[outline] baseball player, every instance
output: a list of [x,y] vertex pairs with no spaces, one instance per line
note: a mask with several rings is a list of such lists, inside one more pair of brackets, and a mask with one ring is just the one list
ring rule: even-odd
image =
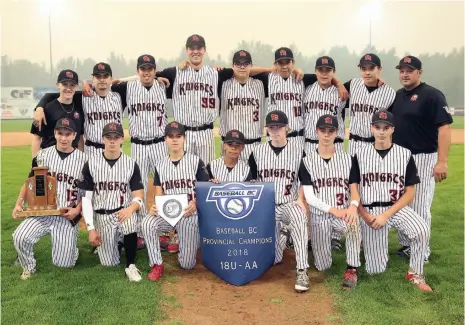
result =
[[245,138],[242,132],[233,129],[227,132],[223,141],[223,151],[226,153],[221,157],[209,163],[206,167],[210,180],[215,183],[226,182],[232,182],[236,181],[239,182],[250,181],[253,179],[251,171],[246,161],[239,159],[244,149],[245,143]]
[[367,273],[372,274],[385,272],[388,259],[388,228],[393,227],[406,236],[409,240],[409,245],[411,249],[410,266],[405,278],[423,291],[432,291],[431,287],[426,283],[423,274],[425,254],[429,238],[429,230],[425,222],[408,204],[413,200],[415,193],[415,185],[420,182],[412,153],[407,149],[392,143],[391,138],[394,131],[393,115],[384,109],[374,113],[372,117],[372,130],[375,140],[374,144],[362,147],[354,156],[352,169],[349,181],[351,193],[360,195],[359,213],[362,218],[361,223],[361,229]]
[[[122,98],[119,94],[111,91],[112,75],[112,68],[106,63],[101,62],[96,64],[93,69],[93,83],[95,86],[95,91],[91,97],[82,96],[82,92],[76,91],[74,98],[74,102],[78,105],[82,105],[84,115],[84,119],[85,153],[90,155],[101,154],[104,148],[101,138],[103,127],[110,122],[121,124],[123,116],[123,110],[126,105],[126,98]],[[34,115],[34,121],[39,128],[44,117],[43,107],[48,103],[59,97],[58,93],[47,93],[40,101],[36,108]]]
[[[81,202],[77,187],[77,182],[81,175],[82,169],[87,159],[85,154],[81,151],[73,148],[73,142],[77,136],[76,127],[72,118],[64,118],[57,121],[55,131],[56,145],[40,150],[32,161],[32,167],[47,166],[50,174],[56,178],[56,201],[58,209],[66,209],[66,213],[62,216],[45,216],[31,217],[23,221],[13,233],[13,242],[18,255],[18,260],[23,269],[21,279],[26,280],[36,272],[36,263],[33,250],[34,246],[40,238],[48,234],[52,237],[52,263],[57,266],[70,268],[74,266],[78,256],[77,240],[78,232],[78,221],[81,211]],[[18,219],[17,212],[22,211],[23,204],[26,198],[27,185],[23,184],[12,214],[14,219]],[[32,169],[28,177],[35,175]]]
[[[254,77],[261,79],[268,94],[267,112],[275,110],[281,110],[288,116],[290,129],[287,137],[292,141],[297,141],[302,147],[304,144],[304,121],[302,109],[304,92],[306,88],[317,82],[317,78],[315,74],[305,74],[299,69],[297,69],[298,73],[296,77],[294,65],[295,64],[293,52],[289,48],[281,47],[275,51],[275,56],[274,67],[278,73],[263,73]],[[337,86],[340,92],[340,96],[344,98],[348,95],[342,84],[335,77],[330,82]]]
[[[393,136],[393,142],[408,149],[412,152],[419,173],[420,181],[416,188],[415,197],[409,206],[423,218],[431,231],[431,206],[434,195],[435,182],[440,182],[446,179],[448,170],[447,163],[451,139],[450,125],[453,121],[445,97],[442,92],[420,80],[422,72],[422,62],[414,56],[406,56],[400,60],[399,65],[395,68],[399,69],[399,78],[403,88],[397,91],[392,110],[396,127]],[[398,251],[398,255],[409,257],[411,251],[408,240],[403,234],[399,233],[399,243],[404,246]],[[427,261],[430,253],[429,246],[425,256]]]
[[344,148],[345,126],[344,128],[345,108],[346,101],[339,98],[338,88],[331,83],[336,70],[334,60],[328,56],[323,56],[316,59],[315,72],[317,78],[317,82],[306,88],[303,98],[303,110],[305,145],[304,149],[307,153],[312,152],[318,147],[319,140],[315,126],[320,117],[324,115],[329,114],[337,118],[339,127],[337,130],[337,135],[334,141],[334,145],[335,149],[343,152]]
[[[359,201],[359,197],[349,191],[349,178],[351,167],[351,157],[346,151],[335,149],[335,140],[339,133],[338,117],[331,114],[326,114],[319,117],[316,123],[316,133],[319,141],[317,147],[307,152],[302,161],[299,171],[299,179],[302,186],[310,186],[306,196],[307,201],[310,205],[310,235],[315,266],[320,272],[328,269],[332,266],[331,243],[331,233],[336,231],[346,235],[346,252],[347,268],[343,276],[343,288],[351,289],[357,285],[357,269],[360,265],[360,248],[361,240],[359,220],[357,209]],[[349,197],[351,200],[349,205]]]
[[74,148],[79,148],[82,152],[84,149],[84,144],[82,136],[83,130],[84,116],[82,106],[74,102],[73,99],[78,83],[78,74],[72,70],[67,69],[61,71],[58,76],[56,84],[59,90],[59,97],[44,106],[43,113],[49,124],[38,127],[35,123],[32,124],[30,132],[33,136],[32,145],[32,157],[34,157],[40,149],[44,149],[56,145],[55,131],[54,129],[57,122],[63,118],[69,118],[73,120],[76,128],[76,137],[72,144]]
[[263,135],[263,115],[265,103],[265,90],[262,81],[250,78],[250,71],[252,67],[252,58],[249,52],[240,49],[233,56],[233,62],[234,78],[229,79],[224,82],[222,87],[219,131],[223,142],[228,131],[234,129],[242,131],[245,137],[244,142],[244,147],[241,154],[241,158],[247,161],[253,148],[260,143]]
[[136,212],[145,208],[143,198],[143,186],[138,165],[132,158],[121,152],[120,148],[124,140],[124,132],[121,124],[112,122],[104,126],[102,133],[103,142],[105,147],[103,154],[91,156],[83,169],[83,179],[78,186],[86,192],[83,198],[83,214],[89,234],[89,242],[94,246],[98,247],[98,254],[101,264],[105,266],[114,266],[120,264],[120,255],[118,249],[118,240],[120,233],[124,235],[124,247],[126,254],[126,266],[125,271],[129,281],[137,282],[141,281],[140,271],[135,267],[135,261],[137,246],[137,240],[136,229],[138,229]]
[[385,84],[380,85],[380,75],[382,71],[381,60],[376,54],[368,53],[361,57],[358,67],[360,68],[361,78],[354,78],[344,84],[351,97],[347,103],[350,111],[350,124],[349,129],[350,133],[349,140],[349,153],[353,156],[359,148],[374,142],[374,139],[370,129],[370,123],[372,115],[379,110],[388,109],[394,101],[395,95],[395,90],[391,87]]
[[306,206],[303,191],[299,191],[298,173],[303,154],[302,148],[298,143],[288,141],[286,134],[289,129],[289,122],[285,113],[278,110],[267,113],[265,120],[266,128],[270,136],[270,141],[259,145],[254,148],[248,162],[255,180],[266,182],[275,182],[275,191],[276,245],[276,251],[275,264],[282,262],[283,254],[286,243],[286,236],[281,236],[282,224],[288,230],[293,241],[297,265],[297,276],[295,286],[296,292],[303,292],[309,290],[309,279],[307,274],[308,264],[308,237],[306,221]]
[[173,227],[158,215],[158,209],[155,202],[152,206],[148,215],[142,220],[142,232],[146,242],[151,270],[148,276],[148,280],[158,280],[164,274],[164,267],[159,244],[158,233],[176,229],[179,237],[179,250],[178,259],[181,267],[185,269],[193,269],[196,263],[196,256],[200,240],[198,225],[198,218],[196,210],[195,191],[195,182],[200,181],[209,181],[203,161],[197,156],[184,151],[184,142],[186,138],[186,129],[181,123],[175,121],[167,124],[165,131],[165,140],[168,147],[169,156],[158,162],[154,178],[155,196],[187,194],[189,203],[184,212],[184,217]]

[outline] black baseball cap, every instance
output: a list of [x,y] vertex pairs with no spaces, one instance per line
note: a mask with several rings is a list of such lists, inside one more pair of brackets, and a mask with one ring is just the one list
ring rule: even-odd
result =
[[72,70],[68,69],[64,70],[62,70],[59,74],[57,79],[57,83],[62,83],[68,81],[74,82],[74,83],[78,84],[78,74]]
[[185,134],[185,129],[184,125],[178,122],[174,121],[169,123],[168,123],[165,128],[165,136],[166,136],[173,133],[178,133],[184,136]]
[[396,69],[399,69],[404,66],[411,68],[415,70],[421,70],[422,68],[422,63],[417,57],[408,55],[410,56],[406,56],[400,60],[399,64],[396,67]]
[[101,63],[98,63],[94,66],[92,75],[100,75],[109,74],[111,77],[112,75],[112,70],[109,64],[103,62],[99,62]]
[[336,117],[332,115],[327,114],[320,116],[321,117],[317,120],[316,127],[319,128],[333,128],[338,129],[338,121]]
[[375,54],[371,53],[368,53],[361,57],[358,67],[360,67],[365,64],[372,64],[370,65],[381,67],[381,61],[379,57]]
[[283,111],[275,110],[270,112],[266,115],[265,124],[267,126],[278,125],[283,126],[288,124],[288,117]]
[[194,47],[203,48],[201,47],[206,48],[206,44],[205,39],[201,36],[197,34],[196,34],[189,36],[186,42],[186,48],[196,48]]
[[241,50],[234,53],[233,58],[233,63],[252,63],[252,58],[249,52],[248,52],[244,50]]
[[103,129],[102,136],[105,136],[109,134],[116,134],[122,136],[120,137],[124,137],[124,132],[123,127],[121,124],[112,122],[107,124],[106,124]]
[[285,47],[281,47],[275,51],[275,62],[276,62],[280,60],[294,60],[293,52],[288,48]]
[[245,142],[245,138],[242,132],[241,132],[237,130],[231,130],[227,132],[225,138],[223,142],[226,143],[230,144],[233,143],[244,144]]
[[139,68],[143,66],[147,66],[156,67],[156,65],[155,58],[151,55],[145,54],[140,56],[139,55],[137,62],[137,68]]
[[373,114],[372,119],[372,124],[379,123],[386,123],[392,125],[390,126],[394,126],[394,118],[392,113],[386,110],[381,110]]
[[76,132],[76,129],[75,124],[72,119],[67,118],[63,118],[59,120],[58,120],[56,124],[54,129],[56,130],[62,128],[63,128],[73,131],[71,132]]
[[321,57],[320,57],[316,60],[315,69],[322,67],[331,68],[335,70],[335,63],[333,59],[331,57],[327,56],[323,56]]

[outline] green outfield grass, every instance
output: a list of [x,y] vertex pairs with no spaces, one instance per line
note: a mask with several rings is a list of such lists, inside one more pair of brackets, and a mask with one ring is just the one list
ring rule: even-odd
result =
[[[1,120],[1,132],[19,132],[24,131],[29,132],[30,130],[32,121],[28,119],[29,120]],[[452,124],[452,128],[457,129],[464,129],[464,116],[454,116],[454,123]],[[122,121],[125,128],[128,128],[128,121],[126,118]],[[346,127],[349,127],[349,122],[347,118],[345,122]],[[219,123],[217,119],[215,122],[215,127],[218,127]],[[174,119],[170,116],[169,121],[171,121]]]
[[[11,212],[20,187],[27,175],[31,159],[29,146],[2,148],[1,210],[2,240],[2,324],[103,324],[157,324],[166,317],[163,306],[168,303],[172,304],[177,298],[163,296],[160,283],[146,281],[148,270],[146,249],[138,252],[137,263],[143,274],[143,282],[136,284],[126,281],[123,266],[108,268],[100,266],[96,255],[91,255],[86,232],[80,231],[79,238],[80,257],[74,270],[62,270],[51,265],[50,238],[41,239],[35,248],[39,273],[27,281],[20,280],[21,268],[13,265],[16,254],[12,241],[12,233],[20,222],[11,218]],[[463,310],[464,295],[463,198],[464,188],[463,183],[464,145],[452,145],[449,162],[450,176],[444,184],[437,185],[433,214],[432,254],[430,263],[425,268],[426,278],[436,292],[427,294],[421,292],[404,280],[404,274],[408,267],[408,263],[394,255],[398,246],[395,234],[391,234],[389,247],[390,255],[389,268],[385,274],[369,277],[362,269],[358,287],[353,292],[341,291],[340,283],[345,264],[343,252],[335,254],[333,268],[326,273],[325,284],[333,294],[335,304],[344,323],[350,325],[373,324],[443,324],[452,325],[464,323]],[[167,268],[176,267],[174,259],[170,257]],[[129,154],[129,143],[125,142],[124,151]],[[220,140],[216,139],[217,155],[219,151]],[[165,281],[175,281],[167,275]]]

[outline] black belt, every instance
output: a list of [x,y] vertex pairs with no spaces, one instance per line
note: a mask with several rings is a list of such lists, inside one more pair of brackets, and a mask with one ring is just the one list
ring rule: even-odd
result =
[[131,137],[131,143],[139,144],[144,145],[156,144],[157,143],[164,142],[165,140],[165,138],[163,137],[156,138],[149,140],[142,140],[137,138]]
[[213,129],[214,124],[212,123],[208,124],[207,124],[197,127],[195,127],[185,126],[185,130],[190,131],[201,131],[209,129]]
[[367,205],[363,204],[363,207],[368,208],[383,207],[389,207],[393,205],[395,203],[391,202],[374,202],[372,203]]
[[[254,139],[246,139],[244,140],[244,144],[250,144],[257,143],[261,142],[261,138],[258,138]],[[221,136],[222,141],[224,142],[225,138],[224,136]]]
[[304,134],[304,130],[302,129],[299,131],[294,131],[288,134],[287,135],[288,139],[290,137],[303,136]]
[[[319,141],[317,140],[310,139],[306,138],[305,141],[306,142],[312,143],[314,144],[318,144]],[[343,143],[344,141],[343,139],[339,138],[335,138],[334,143]]]
[[374,137],[371,137],[367,138],[358,136],[359,135],[350,134],[349,137],[350,140],[352,140],[366,142],[373,143],[375,141]]
[[106,215],[112,214],[119,211],[124,208],[121,206],[115,209],[108,210],[104,209],[95,210],[95,213],[100,214],[108,214]]
[[103,144],[94,142],[86,139],[85,144],[87,146],[92,146],[99,149],[103,149],[105,148]]

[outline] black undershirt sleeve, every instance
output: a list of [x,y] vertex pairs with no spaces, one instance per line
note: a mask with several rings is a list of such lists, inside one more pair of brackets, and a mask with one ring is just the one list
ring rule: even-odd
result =
[[211,166],[209,162],[206,167],[207,172],[209,176],[209,179],[213,179],[214,177],[211,170]]
[[412,156],[411,156],[407,165],[406,172],[405,183],[405,187],[415,185],[420,183],[420,180],[415,162]]
[[253,179],[257,179],[258,177],[258,173],[257,166],[253,153],[250,154],[248,162]]
[[196,174],[196,180],[206,182],[210,180],[208,173],[206,171],[205,165],[203,161],[200,158],[199,161]]
[[265,97],[267,98],[269,97],[268,88],[269,73],[262,73],[252,76],[251,77],[258,80],[262,81],[264,88],[265,93]]
[[154,181],[153,185],[156,186],[161,186],[161,183],[159,175],[158,170],[155,169],[154,177]]
[[111,86],[111,90],[116,93],[120,94],[122,102],[123,108],[123,112],[125,107],[126,109],[127,103],[127,82],[122,82],[118,84],[116,84]]
[[317,82],[317,79],[316,74],[304,74],[303,78],[304,86],[306,87],[310,86],[316,82]]
[[312,185],[311,177],[302,160],[301,162],[298,174],[301,185]]
[[358,185],[360,182],[360,171],[358,161],[358,159],[356,155],[355,154],[352,158],[352,166],[350,171],[349,180],[349,184],[357,183]]
[[33,167],[34,169],[34,167],[38,167],[37,160],[37,156],[33,158],[32,163],[31,169],[29,173],[28,178],[31,177],[35,176],[34,175]]
[[139,190],[144,189],[141,178],[140,169],[137,163],[135,163],[133,174],[130,180],[129,185],[132,192],[135,191]]
[[252,174],[252,170],[250,169],[248,174],[245,180],[246,181],[250,181],[254,179]]
[[350,94],[350,88],[351,80],[350,80],[346,82],[345,81],[344,86],[349,94]]

